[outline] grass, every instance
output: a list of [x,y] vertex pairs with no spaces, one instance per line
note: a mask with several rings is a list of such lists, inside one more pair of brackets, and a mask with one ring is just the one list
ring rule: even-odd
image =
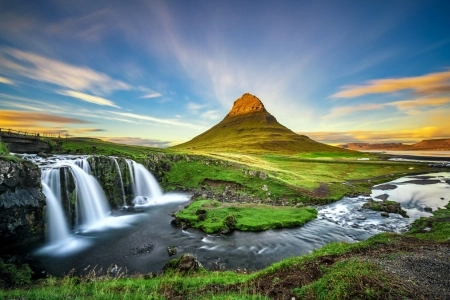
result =
[[450,241],[450,203],[448,203],[445,209],[441,209],[432,212],[434,216],[426,218],[421,218],[415,221],[409,233],[411,235],[420,239],[442,242]]
[[[207,180],[214,180],[237,184],[241,192],[257,196],[266,199],[268,194],[261,189],[263,185],[267,185],[271,199],[277,199],[291,203],[304,202],[320,204],[340,200],[344,195],[369,193],[373,185],[395,179],[406,174],[425,172],[432,169],[423,164],[405,163],[386,161],[360,161],[345,155],[336,156],[333,160],[308,159],[295,156],[240,154],[219,152],[221,153],[204,153],[201,159],[194,161],[180,161],[173,163],[171,171],[165,174],[162,184],[165,189],[171,190],[184,188],[189,189],[200,188]],[[250,176],[243,171],[252,170],[266,173],[269,177],[264,181],[257,176]],[[207,162],[211,161],[220,161],[219,165]]]
[[0,155],[9,154],[9,152],[7,147],[5,143],[3,143],[0,139]]
[[[66,139],[53,139],[53,151],[57,153],[88,154],[121,156],[133,159],[144,164],[149,160],[152,154],[162,154],[167,156],[165,163],[170,164],[170,171],[166,171],[161,175],[162,179],[161,185],[166,190],[190,190],[199,189],[209,181],[221,181],[225,183],[220,187],[207,187],[219,191],[227,183],[237,185],[240,193],[251,195],[265,200],[292,203],[303,202],[320,204],[338,200],[347,194],[368,193],[374,184],[388,181],[399,177],[405,174],[425,172],[431,169],[422,164],[381,161],[375,156],[353,151],[331,151],[328,148],[322,151],[313,151],[309,153],[283,154],[220,152],[188,152],[184,149],[159,149],[140,146],[135,146],[105,142],[97,139],[79,138],[68,138]],[[265,180],[243,172],[250,170],[258,172],[265,172],[269,177]],[[362,157],[370,157],[370,161],[357,161]],[[262,190],[263,185],[267,185],[268,191]]]
[[161,152],[161,149],[142,146],[112,143],[93,138],[61,138],[59,139],[49,139],[49,141],[52,146],[51,150],[53,153],[76,154],[102,155],[113,156],[122,156],[134,159],[145,158],[149,153],[156,152]]
[[198,200],[193,202],[186,208],[176,214],[177,221],[186,222],[192,227],[200,229],[208,233],[227,232],[235,229],[243,231],[258,231],[270,229],[294,227],[303,225],[308,221],[317,217],[317,211],[313,208],[275,207],[267,205],[241,204],[223,204],[217,201],[203,200]]
[[[295,188],[281,181],[274,177],[270,177],[264,180],[257,176],[246,174],[244,170],[249,169],[245,165],[216,160],[212,161],[206,157],[196,160],[181,160],[173,163],[170,171],[166,173],[163,179],[162,185],[166,190],[193,189],[200,189],[203,185],[216,190],[223,191],[227,185],[237,187],[239,194],[247,194],[259,197],[266,200],[270,191],[270,198],[276,198],[287,197],[294,198],[298,197],[298,192]],[[212,185],[207,182],[219,182]],[[263,185],[267,185],[267,190],[263,189]]]
[[275,299],[289,299],[295,295],[303,295],[310,299],[357,299],[375,298],[382,292],[389,291],[402,295],[402,290],[398,290],[400,284],[370,264],[351,260],[345,262],[345,257],[365,251],[394,243],[398,236],[391,234],[380,234],[363,242],[350,244],[342,243],[332,243],[308,255],[289,258],[272,265],[265,269],[251,274],[243,274],[229,271],[219,272],[201,271],[184,276],[180,274],[171,272],[152,278],[141,275],[125,278],[121,277],[117,278],[106,275],[89,273],[85,276],[77,277],[70,275],[61,278],[49,277],[34,284],[11,290],[0,290],[0,297],[8,299],[59,299],[63,298],[78,299]]
[[314,141],[303,135],[296,134],[284,126],[277,122],[275,118],[267,112],[262,111],[239,116],[227,117],[215,126],[187,142],[173,147],[174,149],[178,149],[192,151],[212,151],[246,153],[275,153],[284,154],[305,153],[318,151],[347,153],[352,151],[330,146]]
[[332,267],[325,269],[321,278],[308,285],[294,289],[295,294],[301,299],[345,300],[346,299],[378,299],[407,298],[410,294],[406,286],[400,285],[391,276],[383,272],[375,265],[371,263],[353,259],[348,260],[335,263]]

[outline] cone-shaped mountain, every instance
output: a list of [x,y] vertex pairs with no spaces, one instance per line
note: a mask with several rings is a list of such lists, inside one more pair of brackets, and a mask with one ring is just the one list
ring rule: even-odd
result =
[[265,108],[263,104],[258,98],[253,95],[247,93],[235,101],[231,110],[220,123],[185,143],[172,147],[176,149],[184,149],[204,151],[214,151],[221,152],[225,151],[242,152],[267,152],[290,153],[313,152],[348,152],[348,151],[320,143],[312,140],[306,136],[297,134],[279,123]]

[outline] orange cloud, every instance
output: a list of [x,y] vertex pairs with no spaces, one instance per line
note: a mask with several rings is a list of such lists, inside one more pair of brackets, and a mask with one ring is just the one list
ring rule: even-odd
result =
[[1,130],[10,129],[34,133],[64,134],[69,133],[69,129],[61,127],[60,125],[79,124],[83,124],[92,123],[83,120],[37,112],[29,112],[9,110],[0,110],[0,126]]
[[353,98],[369,94],[388,93],[396,92],[402,90],[413,90],[417,93],[426,94],[433,94],[447,92],[450,90],[450,71],[444,72],[432,73],[420,76],[399,78],[383,79],[368,81],[367,84],[358,86],[346,86],[340,91],[332,95],[333,98]]
[[0,110],[0,124],[9,123],[7,124],[24,123],[47,122],[52,123],[73,124],[77,124],[92,123],[82,120],[78,119],[59,116],[49,114],[36,112],[30,112],[7,110]]
[[362,111],[368,111],[379,110],[389,106],[397,108],[398,110],[407,111],[408,114],[412,115],[416,115],[421,113],[422,111],[417,109],[422,109],[429,107],[434,107],[449,104],[450,102],[450,97],[431,97],[427,98],[422,98],[411,100],[405,100],[386,103],[380,104],[368,103],[355,106],[346,106],[336,107],[332,108],[329,114],[324,116],[323,119],[329,119],[341,117],[350,114]]
[[444,105],[450,103],[450,97],[437,97],[435,98],[421,98],[413,100],[408,100],[391,102],[386,104],[387,105],[396,107],[401,110],[406,110],[418,108],[423,107]]
[[14,82],[11,80],[7,78],[3,77],[0,76],[0,83],[11,85],[14,85]]
[[369,104],[364,104],[356,106],[348,106],[336,107],[332,108],[329,114],[324,116],[323,119],[328,119],[335,118],[362,111],[366,111],[379,110],[384,108],[384,104],[377,104],[367,103]]
[[311,139],[330,144],[341,144],[353,142],[381,143],[388,142],[416,143],[424,139],[429,139],[446,138],[450,137],[450,128],[444,127],[429,126],[413,129],[393,131],[377,131],[375,130],[338,132],[334,131],[310,132],[298,132],[298,134],[308,135]]

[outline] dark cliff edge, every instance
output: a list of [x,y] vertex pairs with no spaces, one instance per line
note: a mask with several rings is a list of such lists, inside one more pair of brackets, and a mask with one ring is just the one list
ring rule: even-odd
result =
[[45,196],[42,192],[41,185],[41,172],[38,166],[30,162],[24,161],[13,161],[0,158],[0,255],[14,251],[15,254],[20,248],[24,248],[44,238],[45,236]]

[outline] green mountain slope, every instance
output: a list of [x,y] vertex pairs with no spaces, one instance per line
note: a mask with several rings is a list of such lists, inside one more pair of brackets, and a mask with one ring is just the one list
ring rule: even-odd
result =
[[198,151],[214,151],[253,152],[284,153],[289,154],[311,152],[343,152],[348,153],[350,151],[327,145],[312,140],[306,136],[297,134],[279,123],[264,107],[263,103],[256,97],[247,93],[235,101],[232,109],[222,121],[210,129],[187,142],[173,147],[175,149],[182,149]]

